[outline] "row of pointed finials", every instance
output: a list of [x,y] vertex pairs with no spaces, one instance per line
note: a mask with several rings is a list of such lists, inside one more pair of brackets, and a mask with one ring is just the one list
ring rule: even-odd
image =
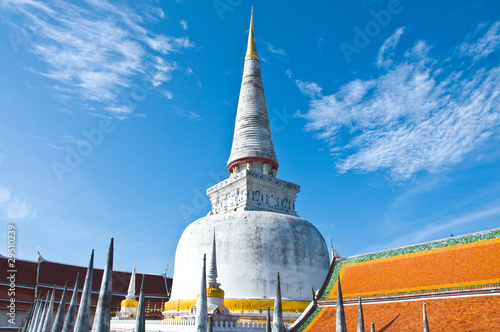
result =
[[[21,328],[21,332],[88,332],[90,324],[91,288],[92,284],[93,270],[94,250],[92,250],[89,265],[87,271],[83,290],[77,313],[77,304],[79,273],[77,275],[72,297],[67,311],[65,312],[66,303],[67,281],[64,289],[56,315],[53,317],[55,285],[49,302],[49,290],[44,301],[39,294],[28,312],[25,322]],[[113,263],[113,239],[112,237],[108,253],[92,328],[92,332],[110,332],[111,307],[111,298]],[[135,332],[145,332],[145,308],[144,285],[144,276],[143,276],[135,325]]]
[[[195,328],[195,332],[213,332],[213,316],[207,314],[206,269],[206,255],[204,255],[202,273],[200,285],[200,290],[196,305]],[[272,324],[271,325],[270,308],[267,306],[267,311],[266,332],[281,332],[286,331],[283,321],[282,306],[280,280],[279,271],[277,274],[277,286],[274,307]]]
[[[342,293],[341,287],[340,276],[338,277],[337,288],[336,313],[336,332],[347,332]],[[364,325],[363,309],[362,308],[361,297],[359,297],[358,311],[358,315],[357,332],[365,332]],[[423,332],[429,332],[429,328],[428,323],[425,302],[423,302]],[[371,323],[371,332],[375,332],[375,327],[374,323]]]

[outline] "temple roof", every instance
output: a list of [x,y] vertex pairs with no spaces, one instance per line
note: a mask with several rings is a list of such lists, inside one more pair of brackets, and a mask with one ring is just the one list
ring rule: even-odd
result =
[[253,24],[253,14],[252,14],[250,26],[248,44],[238,105],[231,153],[227,164],[229,171],[234,166],[241,162],[246,162],[256,160],[272,164],[277,170],[278,166],[278,161],[274,149],[269,119],[257,52],[255,44]]
[[[45,297],[48,290],[52,290],[53,286],[56,285],[56,293],[55,298],[57,304],[62,294],[64,285],[68,280],[68,294],[66,300],[69,303],[76,278],[78,272],[80,276],[79,283],[79,292],[82,290],[87,269],[86,267],[75,266],[47,261],[43,261],[40,265],[38,287],[38,291]],[[37,262],[16,259],[16,269],[23,272],[16,274],[16,309],[21,310],[27,310],[34,300],[34,293],[36,277]],[[168,298],[167,291],[165,287],[165,278],[161,275],[157,275],[147,274],[146,296],[147,300],[151,307],[155,306],[159,309]],[[130,272],[113,271],[112,294],[112,304],[113,308],[119,309],[121,302],[127,294],[127,290],[131,276]],[[94,268],[92,287],[91,305],[93,311],[97,302],[103,274],[103,270]],[[8,282],[5,280],[0,283],[0,305],[5,306],[9,303],[10,297],[8,294],[9,286]],[[7,272],[8,259],[4,257],[0,257],[0,268]],[[166,278],[169,289],[172,284],[172,278]],[[140,286],[140,279],[137,279],[136,287]],[[144,274],[138,274],[139,277]]]
[[318,295],[317,303],[304,315],[291,331],[322,331],[335,329],[335,315],[336,286],[339,275],[342,280],[342,289],[344,300],[347,330],[355,330],[357,322],[357,300],[360,295],[363,300],[364,321],[366,330],[373,321],[377,330],[386,328],[390,330],[418,330],[422,328],[422,299],[426,304],[430,330],[487,330],[493,326],[500,326],[500,316],[498,312],[500,308],[500,279],[500,228],[489,231],[477,233],[401,248],[335,260],[330,267],[329,275]]

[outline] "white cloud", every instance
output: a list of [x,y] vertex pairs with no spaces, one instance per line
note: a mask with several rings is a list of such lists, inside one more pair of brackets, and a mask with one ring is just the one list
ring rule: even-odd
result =
[[[115,105],[117,104],[110,106],[106,106],[105,109],[119,119],[124,119],[128,117],[129,115],[133,113],[133,109],[131,106],[127,105]],[[76,141],[73,143],[79,144],[84,144],[83,142],[85,141],[81,140],[75,140]],[[77,143],[80,142],[82,143]]]
[[186,110],[176,106],[173,106],[173,110],[176,115],[187,118],[188,119],[191,121],[197,121],[202,119],[200,115],[199,114],[192,111]]
[[167,81],[172,80],[172,73],[177,67],[176,62],[168,62],[164,60],[164,59],[160,57],[156,57],[155,61],[154,70],[153,74],[149,82],[154,86],[152,87],[157,87]]
[[475,33],[468,36],[468,41],[461,44],[459,50],[462,56],[473,57],[474,61],[478,60],[487,56],[499,48],[500,44],[500,21],[497,21],[489,28],[487,32],[482,35],[479,39],[478,37],[475,41],[475,37],[485,29],[489,27],[485,24],[480,25]]
[[[351,170],[370,171],[387,170],[397,180],[408,180],[421,171],[435,172],[461,161],[464,156],[497,132],[500,124],[500,67],[479,67],[472,65],[478,55],[474,52],[469,53],[467,59],[442,61],[429,55],[431,49],[424,41],[420,41],[402,55],[392,50],[403,30],[393,35],[382,45],[377,63],[386,63],[387,59],[393,58],[390,68],[382,67],[383,71],[377,76],[367,80],[356,79],[340,87],[336,93],[329,95],[321,95],[321,87],[315,83],[296,82],[300,90],[311,98],[309,111],[304,116],[308,121],[306,129],[319,132],[318,137],[330,143],[332,150],[341,158],[337,166],[340,173]],[[492,41],[494,33],[498,36],[498,22],[479,39],[478,45],[484,37]],[[490,46],[482,45],[489,50]]]
[[159,52],[163,54],[167,54],[170,52],[176,52],[184,48],[189,48],[194,47],[194,43],[189,40],[189,37],[180,37],[178,38],[169,36],[160,35],[153,38],[145,37],[144,39],[147,44],[154,50]]
[[394,50],[400,38],[404,31],[404,27],[399,27],[395,32],[395,33],[384,42],[379,51],[376,63],[378,67],[385,67],[389,66],[392,62],[393,61],[389,58],[383,58],[386,56],[386,52],[391,49]]
[[446,220],[439,220],[438,222],[426,224],[425,226],[418,230],[393,239],[391,242],[380,246],[371,246],[361,251],[365,253],[402,247],[418,243],[422,243],[434,240],[441,237],[446,237],[455,230],[460,229],[459,227],[462,226],[500,215],[500,207],[491,207]]
[[284,56],[287,54],[285,49],[278,49],[274,47],[274,46],[269,43],[264,41],[264,42],[267,46],[268,49],[273,55],[277,57]]
[[326,46],[326,39],[322,37],[317,40],[317,44],[320,56],[322,54]]
[[172,99],[174,95],[172,91],[167,90],[163,90],[162,92],[164,96],[168,99]]
[[63,137],[62,135],[63,141],[63,142],[68,144],[83,145],[87,143],[87,141],[83,139],[78,139],[72,136],[68,135],[64,135]]
[[182,20],[179,22],[183,29],[183,30],[187,30],[188,29],[188,25],[187,21],[183,20]]
[[142,8],[146,12],[136,13],[132,9],[103,0],[88,0],[85,5],[80,5],[52,0],[43,2],[34,0],[14,1],[4,0],[2,8],[4,17],[11,25],[16,34],[23,37],[28,49],[39,57],[46,65],[46,69],[33,69],[41,74],[56,81],[55,89],[65,100],[69,100],[68,95],[105,104],[118,102],[121,94],[134,87],[134,82],[138,80],[154,82],[155,87],[172,78],[170,73],[177,68],[165,56],[172,52],[179,52],[195,45],[186,37],[177,37],[151,33],[145,28],[148,18],[153,21],[158,19],[158,10],[154,8]]
[[[317,84],[313,82],[304,82],[300,80],[295,80],[296,84],[302,93],[307,96],[313,99],[317,97],[321,97],[321,87]],[[290,76],[291,78],[291,74],[290,72]]]
[[52,144],[48,143],[45,143],[45,147],[46,146],[52,149],[59,150],[64,150],[64,148],[57,145]]
[[11,198],[10,190],[9,192],[6,188],[0,187],[0,205],[5,203],[9,201]]
[[35,217],[35,211],[29,202],[25,200],[21,200],[17,198],[12,197],[10,190],[4,187],[0,186],[0,219],[10,221],[18,221],[29,220]]

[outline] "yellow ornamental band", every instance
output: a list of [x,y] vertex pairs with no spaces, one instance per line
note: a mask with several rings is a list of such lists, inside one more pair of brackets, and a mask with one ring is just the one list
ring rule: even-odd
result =
[[245,60],[259,60],[258,55],[256,54],[249,54],[245,56]]
[[124,307],[133,307],[137,308],[138,306],[138,301],[136,300],[132,300],[126,299],[122,301],[121,302],[121,306]]
[[[253,311],[266,310],[268,305],[272,311],[274,307],[274,300],[270,299],[224,299],[224,306],[231,311]],[[165,311],[189,311],[193,305],[196,305],[197,299],[193,299],[191,300],[175,300],[167,302],[164,305]],[[311,302],[307,301],[302,301],[282,300],[282,310],[286,312],[303,312]]]
[[207,297],[224,298],[224,294],[225,294],[223,290],[219,288],[215,288],[209,287],[207,289]]

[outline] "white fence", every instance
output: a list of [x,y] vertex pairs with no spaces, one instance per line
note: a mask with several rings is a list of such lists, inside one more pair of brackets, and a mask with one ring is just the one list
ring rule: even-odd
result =
[[[150,320],[146,321],[146,332],[190,332],[194,331],[195,323],[194,319],[187,319],[183,320]],[[213,328],[214,332],[224,332],[229,331],[248,332],[265,331],[266,325],[265,323],[244,322],[218,321],[214,320],[213,323]],[[135,325],[135,320],[111,320],[111,332],[127,332],[134,331]]]

